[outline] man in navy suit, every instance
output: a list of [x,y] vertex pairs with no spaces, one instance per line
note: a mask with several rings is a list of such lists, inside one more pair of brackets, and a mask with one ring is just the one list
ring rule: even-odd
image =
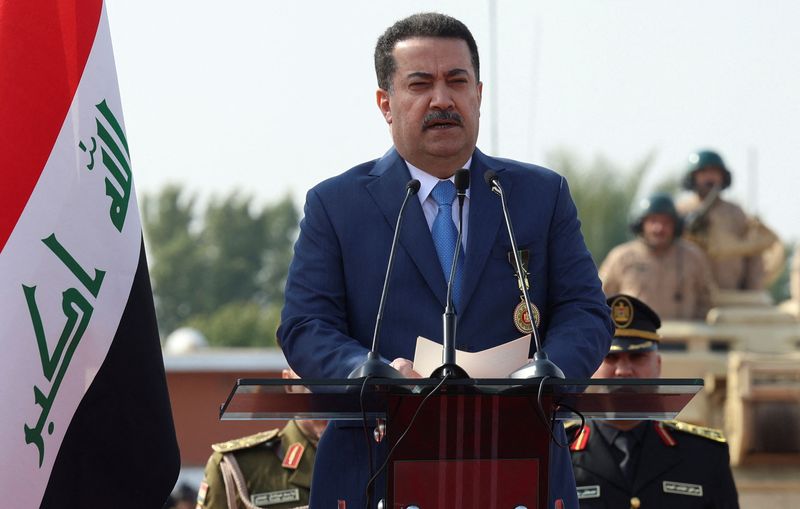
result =
[[[455,305],[458,316],[456,344],[461,351],[480,351],[522,336],[513,319],[521,295],[509,257],[511,249],[504,226],[500,201],[484,183],[484,172],[495,171],[508,198],[519,249],[527,252],[530,295],[538,311],[545,351],[569,378],[590,377],[608,350],[613,328],[595,267],[583,241],[576,210],[564,178],[549,170],[524,163],[489,157],[476,149],[482,91],[477,46],[467,27],[450,16],[426,12],[398,21],[379,38],[374,56],[378,81],[377,104],[391,131],[394,146],[381,158],[359,165],[310,189],[286,287],[286,299],[278,336],[289,363],[304,378],[343,378],[364,361],[369,350],[395,223],[410,178],[421,180],[420,192],[407,205],[388,296],[379,351],[383,358],[407,377],[418,376],[411,361],[417,335],[442,341],[442,316],[446,295],[446,272],[434,239],[442,215],[450,215],[458,225],[458,202],[443,205],[435,188],[448,185],[457,169],[470,168],[471,182],[464,208],[464,255]],[[329,508],[344,500],[347,507],[363,507],[367,476],[367,453],[362,428],[341,423],[330,426],[320,442],[312,487],[311,507]],[[550,507],[578,507],[568,450],[551,447]],[[373,455],[386,454],[382,443]],[[557,435],[565,442],[563,428],[559,425]]]

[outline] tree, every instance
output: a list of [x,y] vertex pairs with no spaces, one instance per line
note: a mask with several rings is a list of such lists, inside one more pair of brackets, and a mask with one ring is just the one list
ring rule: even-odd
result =
[[238,301],[226,304],[209,314],[199,314],[190,318],[186,325],[201,331],[208,340],[210,346],[241,347],[255,347],[272,346],[276,344],[275,335],[279,321],[280,307],[276,306],[270,306],[265,309],[254,302]]
[[166,187],[156,196],[144,195],[142,202],[143,225],[149,256],[150,274],[153,284],[158,321],[162,334],[174,330],[202,308],[199,300],[198,275],[204,273],[206,267],[202,257],[197,253],[199,243],[198,234],[191,232],[195,203],[195,196],[184,198],[179,187],[171,185]]
[[601,155],[597,157],[588,165],[566,149],[559,149],[548,154],[548,164],[555,168],[567,178],[573,198],[576,204],[584,238],[596,264],[600,264],[612,248],[630,239],[629,224],[629,212],[634,200],[638,195],[641,183],[653,160],[653,153],[647,154],[629,170],[624,170]]
[[256,208],[251,197],[235,191],[222,198],[212,197],[202,212],[197,212],[195,195],[184,197],[183,191],[175,186],[168,186],[155,196],[145,196],[143,203],[144,228],[152,257],[151,268],[158,317],[162,332],[168,333],[180,326],[187,325],[197,328],[208,338],[210,344],[236,346],[273,344],[283,297],[283,289],[299,214],[288,197],[275,204]]

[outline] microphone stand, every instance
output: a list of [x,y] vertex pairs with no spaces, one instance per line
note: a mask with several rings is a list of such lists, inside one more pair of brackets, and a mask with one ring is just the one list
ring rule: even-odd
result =
[[531,322],[532,336],[536,350],[532,359],[525,365],[510,374],[510,378],[521,379],[533,379],[546,377],[564,379],[564,373],[557,365],[550,360],[542,347],[529,296],[524,272],[515,238],[504,192],[495,171],[487,171],[484,176],[486,182],[494,193],[500,197],[505,221],[512,248],[518,281],[522,291],[529,319]]
[[456,322],[457,318],[452,297],[453,288],[456,275],[457,263],[461,249],[463,226],[463,207],[466,191],[469,186],[469,169],[459,169],[455,175],[455,183],[458,195],[459,205],[459,224],[454,255],[451,266],[447,289],[445,310],[443,314],[443,342],[442,365],[431,374],[431,378],[458,378],[463,379],[470,378],[464,369],[456,364]]
[[388,286],[393,266],[395,252],[405,208],[411,196],[419,191],[420,183],[416,178],[406,184],[406,193],[399,212],[393,237],[384,281],[374,330],[371,349],[365,361],[348,375],[348,379],[359,379],[368,377],[375,378],[405,378],[399,371],[382,361],[377,350],[379,337],[387,294]]

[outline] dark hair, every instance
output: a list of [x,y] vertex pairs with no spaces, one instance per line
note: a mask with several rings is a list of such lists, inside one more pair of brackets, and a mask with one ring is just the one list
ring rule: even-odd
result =
[[392,53],[396,44],[401,41],[416,37],[427,37],[454,38],[463,40],[467,43],[471,56],[472,63],[477,81],[480,81],[479,60],[477,45],[469,29],[460,21],[452,17],[439,13],[430,12],[426,13],[418,13],[398,21],[386,30],[379,38],[376,45],[374,56],[375,68],[379,87],[384,90],[391,90],[393,75],[396,69],[396,64]]

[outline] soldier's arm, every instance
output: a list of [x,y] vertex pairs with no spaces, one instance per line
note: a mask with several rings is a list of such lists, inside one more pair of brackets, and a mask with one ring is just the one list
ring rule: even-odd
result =
[[203,482],[198,493],[198,507],[205,509],[228,509],[227,499],[224,482],[220,468],[220,462],[223,456],[219,453],[215,452],[208,460],[205,470]]
[[761,253],[744,259],[745,267],[744,282],[744,289],[751,290],[762,290],[764,285],[765,270]]
[[694,270],[694,289],[697,304],[695,314],[695,318],[704,319],[712,306],[713,296],[716,291],[716,284],[712,276],[712,271],[707,258],[704,252],[690,244],[690,253]]

